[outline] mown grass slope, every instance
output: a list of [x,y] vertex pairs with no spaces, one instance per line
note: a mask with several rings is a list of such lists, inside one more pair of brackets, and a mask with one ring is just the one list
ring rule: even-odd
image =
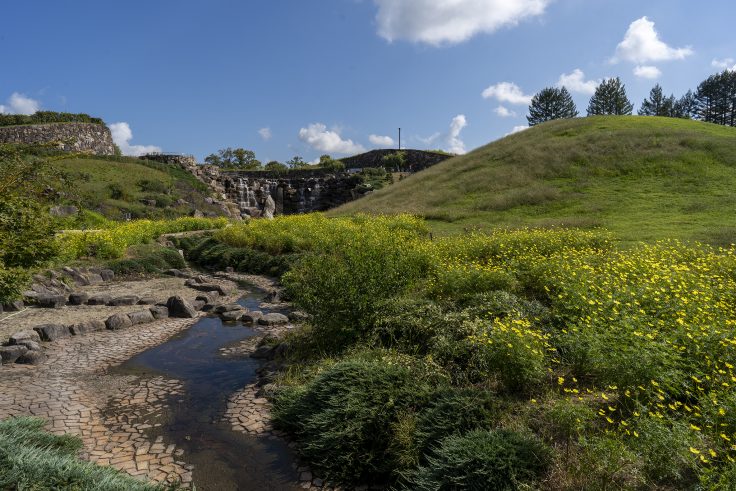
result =
[[[196,209],[205,212],[222,213],[216,208],[204,201],[211,191],[190,174],[176,166],[126,157],[75,157],[67,159],[52,161],[51,166],[55,177],[54,188],[62,193],[61,201],[80,205],[85,208],[99,212],[111,219],[136,218],[173,218],[189,215]],[[177,203],[180,198],[187,202],[181,204]]]
[[570,226],[586,228],[605,227],[625,241],[652,240],[666,237],[726,244],[736,241],[736,129],[681,119],[631,116],[627,117],[594,117],[550,122],[493,142],[466,155],[451,159],[359,200],[332,211],[331,216],[360,212],[377,213],[408,212],[426,217],[437,232],[453,232],[475,227],[483,229],[500,228]]

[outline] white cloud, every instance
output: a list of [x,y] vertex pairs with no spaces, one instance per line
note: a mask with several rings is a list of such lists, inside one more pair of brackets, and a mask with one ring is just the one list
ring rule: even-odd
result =
[[109,125],[110,130],[112,135],[113,141],[121,150],[124,155],[135,156],[139,156],[151,153],[161,152],[161,148],[153,145],[131,145],[130,142],[133,137],[132,130],[127,122],[117,122]]
[[573,92],[592,95],[601,81],[599,80],[585,80],[585,73],[579,68],[568,74],[562,74],[558,80],[557,87],[564,87]]
[[633,71],[634,75],[637,77],[647,79],[656,79],[660,77],[663,73],[655,66],[636,66]]
[[518,115],[514,112],[515,111],[510,110],[504,106],[501,105],[494,109],[494,112],[500,117],[506,118],[507,117],[514,117]]
[[417,139],[425,145],[427,146],[431,146],[432,145],[442,136],[440,132],[437,132],[425,138],[421,137],[417,137]]
[[334,130],[328,130],[324,124],[320,123],[314,123],[305,128],[299,129],[299,138],[306,143],[315,149],[323,152],[345,154],[355,154],[365,152],[365,148],[361,145],[349,139],[346,140],[341,137],[338,131]]
[[726,58],[721,60],[715,59],[712,60],[711,65],[715,68],[723,69],[725,70],[736,71],[736,63],[733,58]]
[[660,39],[654,23],[645,16],[631,23],[622,42],[618,44],[615,55],[611,62],[615,63],[621,60],[629,61],[638,64],[644,64],[648,62],[654,62],[672,60],[681,60],[694,53],[690,47],[678,48],[672,48]]
[[17,92],[13,92],[7,101],[8,105],[0,105],[0,114],[17,114],[30,115],[36,112],[40,109],[40,102],[30,98],[23,94]]
[[519,125],[521,126],[515,126],[510,132],[505,134],[504,136],[508,136],[525,130],[529,129],[529,126],[523,125]]
[[376,19],[378,26],[378,34],[390,42],[401,39],[433,45],[451,44],[463,42],[480,33],[491,33],[503,27],[515,25],[527,18],[542,15],[550,0],[373,0],[378,7]]
[[460,138],[460,133],[468,124],[465,115],[461,114],[454,117],[450,124],[450,128],[447,140],[447,151],[451,153],[460,154],[466,154],[465,144]]
[[395,143],[394,139],[389,136],[383,136],[371,134],[369,138],[370,143],[378,147],[385,147],[389,148],[394,147]]
[[525,95],[520,87],[511,82],[503,82],[487,87],[482,93],[482,97],[486,99],[493,98],[497,99],[500,102],[506,102],[512,104],[526,105],[530,104],[532,97],[531,95]]
[[269,141],[272,137],[272,133],[270,128],[269,127],[266,127],[259,129],[258,132],[260,136],[264,141]]

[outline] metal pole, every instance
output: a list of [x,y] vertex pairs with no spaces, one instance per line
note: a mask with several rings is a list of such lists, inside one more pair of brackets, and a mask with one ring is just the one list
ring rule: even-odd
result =
[[398,131],[398,149],[401,150],[401,128],[399,128]]

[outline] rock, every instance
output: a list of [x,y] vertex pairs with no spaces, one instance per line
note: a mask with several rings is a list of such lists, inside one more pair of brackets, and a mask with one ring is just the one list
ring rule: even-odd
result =
[[132,326],[132,322],[129,317],[125,314],[120,313],[110,316],[105,322],[106,328],[110,330],[117,330],[127,328]]
[[99,294],[90,297],[87,303],[89,305],[106,305],[111,299],[110,295],[104,294]]
[[233,322],[237,321],[241,319],[244,313],[242,310],[240,311],[235,310],[237,311],[233,311],[223,312],[219,314],[220,318],[224,321],[229,322]]
[[72,325],[69,328],[72,334],[76,336],[83,335],[93,332],[100,331],[106,329],[106,322],[99,320],[91,320]]
[[19,311],[24,309],[25,305],[23,301],[21,300],[15,300],[17,301],[13,301],[3,304],[3,307],[4,311],[9,312],[14,312]]
[[0,346],[0,362],[3,364],[9,364],[13,363],[24,354],[29,350],[26,346],[18,345],[14,345],[12,346]]
[[215,307],[214,312],[219,314],[222,313],[232,311],[242,311],[246,309],[242,306],[238,304],[232,303],[234,304],[222,304]]
[[203,308],[207,303],[206,301],[202,300],[196,300],[192,302],[192,306],[193,306],[195,310],[199,311],[203,309]]
[[201,311],[205,312],[209,312],[213,311],[216,306],[215,304],[209,303],[207,304],[206,304],[202,307]]
[[225,272],[228,273],[234,273],[234,268],[231,266],[229,266],[225,268]]
[[127,314],[133,326],[134,325],[148,323],[153,322],[154,318],[150,310],[141,310],[143,311],[132,312]]
[[167,307],[162,305],[157,305],[150,307],[149,311],[150,311],[154,319],[163,319],[169,317],[169,312]]
[[75,292],[70,294],[68,300],[68,304],[77,306],[85,304],[89,299],[89,295],[84,292]]
[[23,364],[37,365],[41,363],[47,359],[47,356],[41,351],[31,351],[27,351],[21,356],[16,360],[16,363]]
[[26,348],[30,351],[41,351],[42,349],[40,343],[33,341],[27,340],[18,344],[17,346],[22,346]]
[[215,290],[210,291],[206,292],[212,299],[215,299],[219,297],[220,295],[219,291]]
[[157,302],[155,298],[150,296],[149,296],[141,298],[138,302],[138,305],[155,305]]
[[106,306],[127,306],[136,305],[140,298],[135,295],[126,295],[124,296],[116,297],[107,302]]
[[178,277],[183,277],[183,273],[180,270],[171,268],[173,269],[164,270],[164,274],[171,276]]
[[195,300],[200,301],[202,301],[206,303],[210,303],[212,300],[212,299],[209,295],[205,294],[201,294],[197,296]]
[[70,336],[71,334],[67,326],[59,324],[46,324],[42,325],[36,326],[32,329],[38,333],[42,341],[47,341],[51,342],[57,339]]
[[40,307],[47,308],[60,308],[66,305],[67,297],[63,295],[39,295],[37,298],[37,303]]
[[14,345],[19,344],[26,341],[40,342],[41,338],[37,332],[33,330],[22,330],[11,335],[9,339],[9,344]]
[[79,208],[75,206],[71,205],[57,205],[50,208],[49,212],[52,216],[59,217],[67,217],[75,215],[79,212]]
[[218,295],[225,296],[229,295],[236,290],[236,285],[232,283],[228,282],[218,283],[199,283],[194,280],[186,280],[185,285],[189,287],[200,291],[209,292],[216,291]]
[[205,216],[203,212],[197,209],[196,208],[192,214],[192,216],[195,218],[204,218]]
[[79,271],[75,269],[69,267],[65,267],[61,269],[63,269],[64,273],[73,279],[77,286],[84,286],[89,285],[89,279],[83,274]]
[[259,319],[263,318],[263,313],[260,311],[249,311],[242,316],[241,320],[242,322],[251,323],[257,323]]
[[273,199],[270,195],[267,195],[266,199],[264,203],[263,208],[262,217],[266,219],[273,220],[276,207],[275,203]]
[[89,282],[90,285],[95,285],[102,284],[104,281],[103,277],[98,273],[88,273],[86,277]]
[[169,311],[169,316],[176,318],[193,318],[197,317],[197,312],[192,305],[180,296],[171,296],[167,302],[167,307]]
[[112,281],[114,279],[115,275],[114,271],[113,271],[109,269],[104,269],[99,271],[99,275],[103,281],[108,282],[108,281]]
[[269,313],[264,315],[258,320],[258,324],[270,326],[271,325],[280,325],[288,323],[289,321],[288,317],[282,314],[278,313]]
[[301,311],[293,311],[288,314],[288,319],[293,322],[301,322],[306,321],[309,317],[309,315]]
[[267,359],[272,357],[273,347],[264,345],[259,347],[253,352],[250,355],[251,358],[260,359]]
[[268,303],[277,303],[281,301],[281,294],[280,290],[275,289],[273,290],[268,291],[264,297],[264,301]]

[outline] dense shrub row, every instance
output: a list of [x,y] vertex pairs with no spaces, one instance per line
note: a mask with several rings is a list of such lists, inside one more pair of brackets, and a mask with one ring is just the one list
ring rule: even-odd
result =
[[[558,230],[499,231],[490,235],[474,234],[431,240],[420,220],[409,217],[358,217],[333,220],[314,215],[248,223],[218,232],[201,250],[244,250],[277,258],[292,254],[283,281],[291,298],[314,317],[313,326],[289,336],[291,368],[283,377],[274,403],[277,423],[298,438],[302,455],[327,477],[348,483],[376,481],[414,489],[477,489],[480,483],[493,483],[493,489],[515,489],[532,484],[547,489],[727,488],[736,485],[736,370],[736,257],[733,250],[666,242],[620,249],[608,234],[592,231]],[[219,268],[228,265],[224,254],[216,254]]]
[[32,115],[12,114],[0,114],[0,126],[25,125],[32,124],[73,122],[78,123],[90,123],[103,125],[104,121],[100,118],[92,117],[83,113],[71,113],[47,111],[38,111]]

